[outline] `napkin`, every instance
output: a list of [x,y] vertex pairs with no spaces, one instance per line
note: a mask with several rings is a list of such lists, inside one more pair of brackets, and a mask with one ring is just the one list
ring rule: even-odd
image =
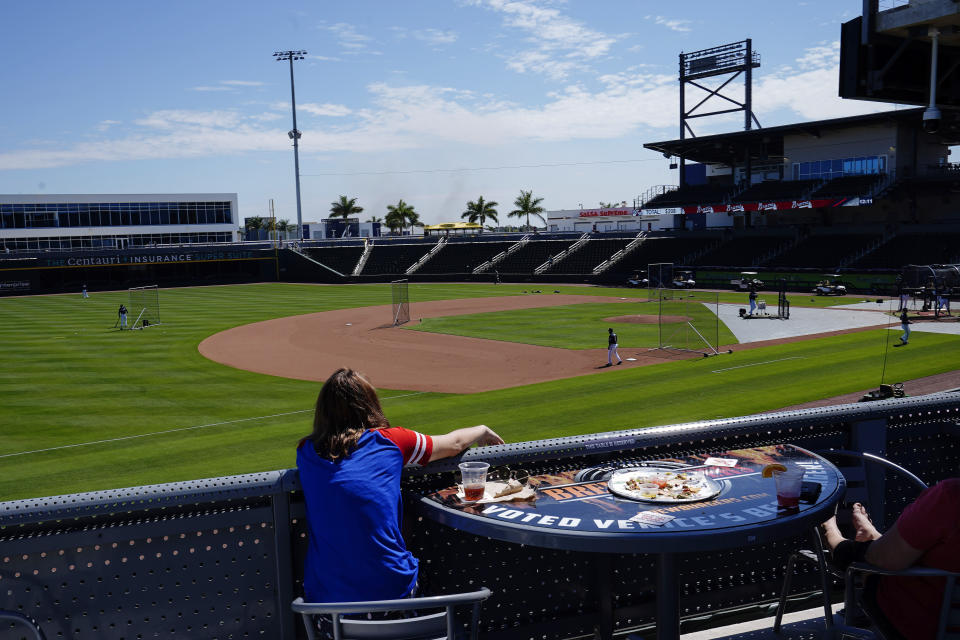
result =
[[[511,479],[509,482],[500,482],[488,481],[485,485],[484,495],[482,499],[468,504],[483,504],[500,502],[521,501],[531,501],[536,500],[536,492],[529,486],[520,485],[516,480]],[[459,486],[457,494],[461,501],[464,501],[464,494],[462,486]],[[512,493],[504,493],[510,489]]]

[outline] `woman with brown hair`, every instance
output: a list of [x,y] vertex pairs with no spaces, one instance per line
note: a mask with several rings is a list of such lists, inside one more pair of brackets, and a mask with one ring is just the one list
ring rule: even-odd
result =
[[400,480],[403,466],[409,464],[425,465],[434,460],[457,455],[474,444],[484,445],[503,444],[503,440],[485,425],[458,429],[444,435],[433,437],[400,427],[391,427],[383,412],[374,388],[362,375],[350,369],[342,368],[332,374],[320,390],[317,400],[312,433],[300,441],[297,452],[297,464],[306,502],[309,537],[304,576],[305,600],[312,602],[339,602],[398,599],[412,594],[417,585],[418,561],[406,548],[401,532],[402,514]]

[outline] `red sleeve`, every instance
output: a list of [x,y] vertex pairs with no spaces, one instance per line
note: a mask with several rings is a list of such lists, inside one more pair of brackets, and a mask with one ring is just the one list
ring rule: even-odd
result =
[[392,442],[401,450],[404,464],[417,464],[424,466],[429,462],[432,454],[433,444],[432,437],[415,431],[400,427],[390,427],[375,430]]
[[958,517],[960,501],[960,479],[947,479],[926,490],[911,504],[906,508],[897,521],[897,529],[902,538],[912,547],[918,550],[928,550],[954,533]]

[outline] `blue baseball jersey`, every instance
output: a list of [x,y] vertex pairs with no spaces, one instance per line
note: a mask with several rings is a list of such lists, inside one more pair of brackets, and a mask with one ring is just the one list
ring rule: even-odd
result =
[[344,602],[403,598],[416,586],[419,562],[406,548],[401,531],[402,508],[400,482],[403,465],[410,463],[427,464],[432,452],[432,439],[428,436],[402,428],[368,430],[360,438],[356,449],[347,457],[334,462],[320,457],[308,440],[302,441],[297,451],[297,466],[305,497],[309,533],[308,548],[304,571],[305,598],[311,602]]

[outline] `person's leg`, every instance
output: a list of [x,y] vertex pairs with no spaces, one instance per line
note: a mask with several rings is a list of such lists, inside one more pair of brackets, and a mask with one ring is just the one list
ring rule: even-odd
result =
[[911,333],[911,329],[909,324],[905,326],[905,333],[904,344],[906,344],[909,340],[910,335]]
[[618,362],[617,364],[622,364],[622,360],[618,352],[618,345],[614,345],[613,351],[617,358]]
[[612,365],[613,346],[612,345],[608,347],[608,366]]

